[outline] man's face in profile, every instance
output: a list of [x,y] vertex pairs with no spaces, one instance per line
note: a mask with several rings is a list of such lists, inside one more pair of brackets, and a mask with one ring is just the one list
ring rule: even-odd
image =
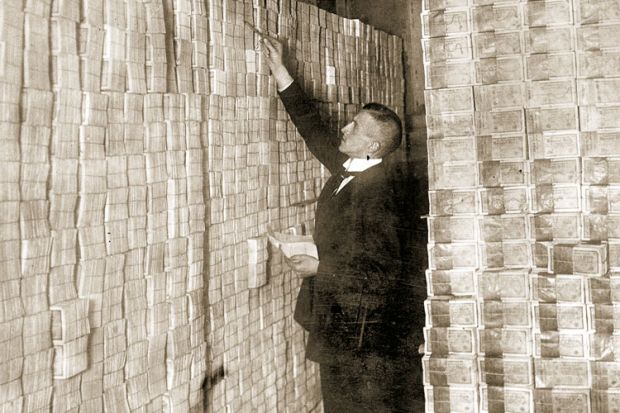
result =
[[372,138],[372,136],[379,136],[380,131],[380,127],[371,115],[362,109],[354,118],[351,122],[341,129],[342,135],[341,142],[338,149],[343,153],[353,158],[364,158],[371,157],[377,150],[379,145],[377,140]]

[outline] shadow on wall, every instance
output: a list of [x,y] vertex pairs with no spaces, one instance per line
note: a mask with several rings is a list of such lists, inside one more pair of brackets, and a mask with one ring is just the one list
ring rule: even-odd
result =
[[205,396],[203,400],[204,412],[208,411],[208,408],[210,404],[211,398],[209,392],[215,385],[225,378],[226,374],[226,371],[223,365],[213,370],[213,374],[211,376],[207,376],[204,381],[202,387],[203,392]]

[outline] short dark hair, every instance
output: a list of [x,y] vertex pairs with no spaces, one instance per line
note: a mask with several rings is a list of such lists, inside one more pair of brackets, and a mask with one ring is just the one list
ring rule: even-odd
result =
[[402,125],[401,120],[397,114],[391,109],[384,105],[379,103],[372,102],[364,105],[362,109],[369,113],[373,118],[375,120],[390,127],[394,132],[388,136],[387,143],[381,152],[382,156],[389,154],[396,150],[400,145],[402,137]]

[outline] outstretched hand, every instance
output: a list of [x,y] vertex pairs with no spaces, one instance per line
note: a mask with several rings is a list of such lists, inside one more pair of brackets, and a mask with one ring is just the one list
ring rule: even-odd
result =
[[295,255],[288,258],[284,255],[284,260],[293,271],[297,272],[301,277],[305,277],[317,274],[319,260],[311,256],[307,255]]
[[262,41],[263,47],[262,49],[263,53],[267,59],[267,63],[274,74],[276,70],[284,66],[283,59],[283,44],[277,39],[267,35],[263,35]]
[[292,83],[293,80],[285,66],[283,54],[284,47],[282,41],[267,35],[262,35],[262,45],[261,49],[264,56],[273,76],[278,86],[278,90],[282,90]]

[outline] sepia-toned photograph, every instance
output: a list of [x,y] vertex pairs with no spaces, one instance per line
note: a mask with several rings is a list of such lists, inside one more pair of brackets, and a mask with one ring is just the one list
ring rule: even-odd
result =
[[612,413],[620,410],[620,0],[0,0],[0,413]]

